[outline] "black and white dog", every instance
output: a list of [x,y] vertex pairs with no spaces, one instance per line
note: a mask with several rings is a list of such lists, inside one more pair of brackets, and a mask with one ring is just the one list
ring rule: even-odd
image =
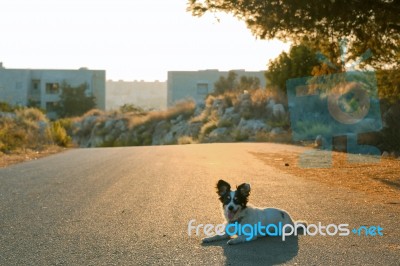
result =
[[[223,214],[226,220],[226,225],[236,223],[243,225],[248,224],[252,225],[260,223],[261,225],[266,226],[272,224],[277,225],[281,222],[281,225],[289,224],[294,226],[294,222],[290,215],[286,211],[276,208],[258,208],[248,204],[248,198],[250,194],[250,184],[244,183],[238,186],[236,191],[232,191],[230,184],[223,180],[219,180],[217,184],[217,192],[223,207]],[[246,235],[239,235],[238,237],[230,239],[227,243],[230,244],[236,244],[244,242],[248,240],[254,240],[258,237],[256,233],[251,239],[248,239]],[[206,243],[231,238],[226,232],[222,235],[217,235],[202,239],[203,243]],[[307,223],[303,221],[297,221],[296,224],[300,224],[307,227]]]

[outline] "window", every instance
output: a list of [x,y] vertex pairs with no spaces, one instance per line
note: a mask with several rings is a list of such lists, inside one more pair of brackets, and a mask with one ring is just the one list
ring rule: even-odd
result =
[[40,86],[40,80],[32,80],[32,89],[36,91],[37,90],[39,90]]
[[46,94],[58,94],[60,92],[60,88],[58,83],[46,83]]
[[208,93],[208,83],[197,83],[197,94],[202,95],[207,95]]
[[52,111],[56,111],[58,104],[57,102],[46,102],[46,110],[50,112]]

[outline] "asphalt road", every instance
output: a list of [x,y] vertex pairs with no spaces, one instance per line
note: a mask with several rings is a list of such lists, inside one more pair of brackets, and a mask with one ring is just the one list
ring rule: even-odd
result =
[[[272,151],[291,152],[302,148],[275,144],[212,144],[200,145],[118,148],[84,149],[72,150],[45,158],[0,169],[0,265],[272,265],[276,264],[303,265],[400,265],[400,237],[398,205],[365,202],[363,193],[329,186],[280,172],[270,167],[250,153]],[[378,225],[384,228],[384,236],[307,236],[291,237],[284,242],[278,237],[270,237],[234,246],[228,246],[225,241],[205,245],[201,244],[201,236],[187,236],[188,222],[194,218],[197,224],[218,224],[223,222],[219,202],[214,188],[216,181],[221,178],[236,184],[249,181],[252,185],[251,204],[262,206],[274,206],[288,210],[295,219],[306,219],[309,223],[336,224],[347,223],[351,227]]]

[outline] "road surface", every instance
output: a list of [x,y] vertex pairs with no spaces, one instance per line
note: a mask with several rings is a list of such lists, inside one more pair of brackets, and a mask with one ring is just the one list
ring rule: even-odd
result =
[[[76,149],[41,159],[11,166],[0,170],[0,265],[278,265],[400,265],[400,236],[398,206],[379,203],[364,203],[364,193],[330,186],[325,184],[286,174],[276,170],[254,156],[252,152],[291,152],[301,150],[300,147],[272,144],[241,143],[174,146]],[[346,223],[351,227],[379,225],[384,229],[384,236],[360,236],[353,234],[346,236],[308,236],[290,237],[284,242],[278,237],[270,237],[234,246],[228,246],[225,241],[204,245],[200,243],[203,236],[188,236],[188,222],[195,218],[197,224],[218,224],[223,222],[215,188],[216,181],[221,178],[234,184],[250,182],[252,186],[250,202],[259,206],[274,206],[288,210],[295,219],[302,219],[314,224],[320,222],[324,225]]]

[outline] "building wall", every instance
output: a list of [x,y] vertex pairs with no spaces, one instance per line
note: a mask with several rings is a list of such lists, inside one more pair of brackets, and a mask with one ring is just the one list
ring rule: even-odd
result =
[[60,88],[63,82],[65,82],[73,87],[86,83],[88,87],[87,90],[87,95],[95,95],[97,108],[105,110],[105,81],[106,75],[104,70],[89,70],[85,68],[77,70],[40,70],[18,69],[10,69],[0,68],[0,101],[5,101],[11,104],[26,105],[33,105],[48,110],[53,104],[58,102],[61,91]]
[[[203,102],[208,93],[214,92],[214,83],[222,76],[228,77],[228,71],[208,70],[203,70],[199,71],[168,71],[167,98],[167,102],[168,106],[172,106],[176,102],[187,99],[192,99],[198,102]],[[256,71],[254,72],[242,70],[232,70],[239,76],[247,76],[258,77],[260,80],[260,84],[263,88],[266,86],[265,71]]]
[[126,81],[114,81],[110,80],[106,82],[106,110],[113,110],[118,109],[125,104],[132,104],[136,106],[141,107],[145,109],[154,109],[161,110],[166,108],[166,99],[167,83],[157,81],[153,82],[135,81],[130,82]]
[[0,101],[9,103],[13,105],[27,105],[28,86],[26,85],[30,83],[30,70],[6,70],[0,67]]

